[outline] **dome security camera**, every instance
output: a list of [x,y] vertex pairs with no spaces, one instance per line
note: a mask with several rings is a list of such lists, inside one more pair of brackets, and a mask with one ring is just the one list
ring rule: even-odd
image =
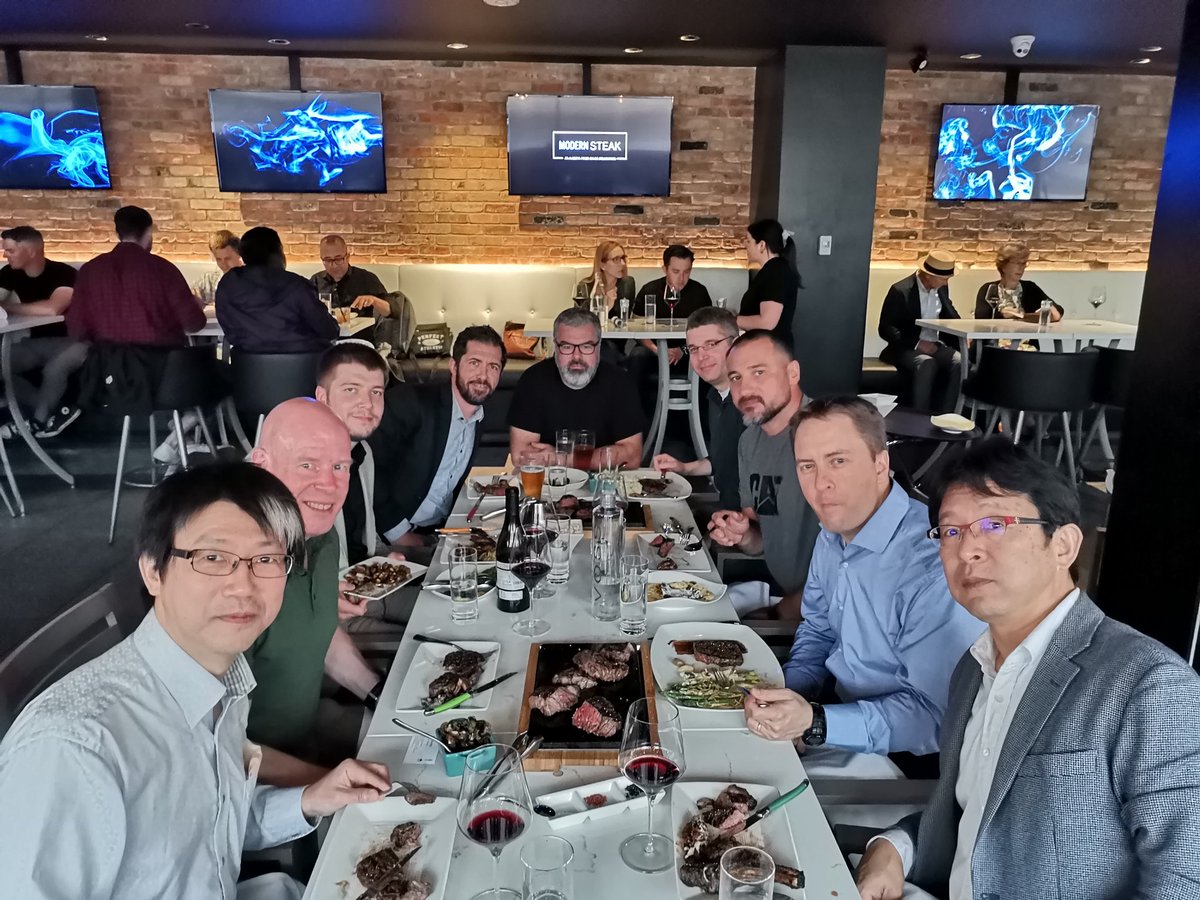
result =
[[1015,35],[1010,39],[1013,54],[1018,58],[1023,58],[1029,55],[1033,44],[1036,39],[1034,35]]

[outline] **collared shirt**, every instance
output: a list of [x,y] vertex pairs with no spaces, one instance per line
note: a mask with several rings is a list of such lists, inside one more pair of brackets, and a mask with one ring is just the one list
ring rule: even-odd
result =
[[[1013,719],[1032,678],[1052,639],[1082,594],[1078,588],[1066,596],[1038,625],[1004,661],[998,671],[995,666],[996,652],[990,628],[969,649],[980,666],[983,676],[965,729],[955,790],[956,799],[962,812],[958,825],[957,843],[949,883],[949,900],[973,900],[971,864],[984,810],[990,794],[998,760]],[[889,840],[900,853],[906,874],[911,868],[914,850],[911,840],[905,832],[895,829],[886,832],[878,838]]]
[[78,272],[72,302],[66,313],[66,322],[70,336],[83,341],[172,347],[185,345],[187,335],[201,329],[207,321],[201,305],[193,295],[182,273],[172,263],[132,242],[120,242],[112,250],[85,263]]
[[246,717],[254,678],[240,656],[222,679],[211,675],[171,639],[152,610],[131,637],[50,687],[26,708],[0,745],[0,895],[23,900],[75,900],[80,897],[120,900],[233,900],[243,850],[275,845],[307,834],[313,828],[300,811],[301,788],[281,789],[256,785],[260,748],[246,741]]
[[[918,274],[916,281],[919,294],[921,313],[921,318],[930,319],[940,318],[941,310],[941,301],[937,289],[927,289]],[[939,339],[937,329],[928,328],[921,328],[920,340],[935,342]]]
[[378,541],[374,513],[374,456],[369,444],[364,440],[354,442],[352,450],[353,461],[346,500],[334,523],[339,545],[339,571],[374,555]]
[[985,627],[957,603],[949,592],[936,543],[927,538],[928,510],[894,482],[885,500],[847,546],[840,536],[822,528],[815,545],[802,600],[803,619],[784,670],[787,687],[809,698],[817,697],[828,676],[833,676],[841,703],[826,705],[827,743],[855,751],[881,754],[900,751],[922,754],[937,752],[939,728],[948,698],[950,676],[965,651]]
[[469,464],[474,447],[475,431],[484,414],[483,407],[478,405],[469,419],[465,416],[453,392],[451,392],[452,415],[444,451],[435,476],[425,497],[411,517],[403,520],[384,535],[389,541],[393,541],[416,527],[432,525],[445,521],[453,504],[455,487]]

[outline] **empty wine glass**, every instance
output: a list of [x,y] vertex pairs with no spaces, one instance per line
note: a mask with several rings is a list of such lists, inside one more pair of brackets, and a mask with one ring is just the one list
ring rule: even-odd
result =
[[539,593],[541,583],[551,570],[550,542],[545,504],[537,502],[527,504],[522,514],[523,520],[521,527],[523,537],[521,553],[511,572],[528,588],[530,601],[528,614],[513,623],[512,630],[519,635],[530,637],[540,636],[550,630],[550,624],[545,620],[537,617],[535,613],[535,600],[551,596],[554,590],[547,588],[545,593]]
[[1090,291],[1088,300],[1094,311],[1098,311],[1099,307],[1103,305],[1106,301],[1106,289],[1102,286],[1093,286]]
[[508,888],[502,888],[499,883],[499,860],[504,848],[522,834],[530,819],[532,804],[520,755],[511,745],[495,744],[478,748],[467,756],[461,783],[457,811],[457,827],[467,839],[489,850],[493,858],[493,887],[476,895],[472,900],[521,900],[521,892]]
[[1000,293],[1000,287],[999,282],[988,284],[985,294],[985,300],[992,309],[992,313],[991,318],[996,318],[998,313],[1001,300]]
[[671,838],[653,831],[653,799],[681,777],[685,768],[682,733],[677,706],[664,699],[659,699],[655,709],[651,709],[651,700],[643,698],[630,705],[626,715],[619,756],[619,765],[627,778],[647,794],[648,831],[628,837],[620,846],[620,855],[626,864],[637,871],[655,872],[664,870],[674,865],[674,847]]

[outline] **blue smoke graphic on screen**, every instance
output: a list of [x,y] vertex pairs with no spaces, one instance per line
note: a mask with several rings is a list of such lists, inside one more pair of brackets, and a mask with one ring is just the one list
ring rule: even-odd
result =
[[73,188],[107,188],[111,185],[98,112],[85,109],[69,109],[47,120],[44,109],[36,108],[27,116],[11,112],[0,112],[0,146],[5,149],[3,167],[7,168],[19,160],[45,157],[46,175],[66,181]]
[[318,176],[320,186],[324,187],[348,167],[367,158],[374,148],[382,144],[383,134],[381,119],[371,113],[352,110],[331,111],[329,102],[319,95],[306,107],[282,111],[283,123],[276,125],[269,116],[257,124],[228,124],[223,128],[230,145],[248,150],[257,171],[267,170],[299,175],[311,171]]
[[[939,138],[933,197],[937,199],[1034,200],[1035,188],[1042,187],[1038,199],[1065,199],[1076,193],[1082,197],[1095,127],[1096,107],[1064,105],[1009,105],[989,107],[954,107],[967,114],[945,116]],[[1057,175],[1063,184],[1061,191],[1039,185],[1039,181],[1053,180]]]

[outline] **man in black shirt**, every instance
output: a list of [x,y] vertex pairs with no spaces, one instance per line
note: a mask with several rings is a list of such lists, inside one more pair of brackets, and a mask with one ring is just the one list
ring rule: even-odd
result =
[[741,507],[738,459],[738,444],[745,427],[742,414],[732,401],[727,362],[728,349],[739,333],[734,314],[727,310],[705,307],[690,314],[687,325],[687,351],[691,366],[700,378],[710,386],[707,399],[707,409],[709,432],[709,457],[692,462],[682,462],[669,454],[660,454],[653,459],[653,466],[660,471],[674,471],[689,477],[711,475],[719,495],[720,509],[737,509]]
[[370,271],[351,265],[351,255],[343,236],[334,234],[323,237],[320,243],[321,260],[325,271],[313,275],[311,281],[319,293],[331,293],[333,308],[349,307],[369,310],[372,317],[383,318],[389,316],[391,308],[387,298],[387,292],[378,277]]
[[572,307],[560,313],[555,320],[553,330],[555,357],[533,365],[523,374],[516,387],[509,415],[511,457],[518,464],[524,451],[553,451],[557,429],[591,430],[595,435],[597,449],[610,446],[616,449],[619,462],[632,469],[640,465],[643,443],[644,415],[636,402],[633,383],[628,375],[615,366],[600,360],[601,329],[599,319],[590,311]]
[[[19,402],[30,408],[29,426],[37,438],[57,436],[80,415],[78,407],[61,405],[70,375],[82,365],[87,353],[87,345],[68,338],[65,324],[58,323],[35,328],[32,337],[13,345],[11,360],[15,391]],[[77,270],[67,264],[46,259],[42,234],[30,226],[17,226],[0,233],[6,264],[0,271],[0,304],[6,312],[48,317],[64,315],[71,302]],[[41,370],[41,384],[36,389],[28,380],[14,377],[34,370]],[[15,429],[7,424],[0,427],[0,439],[9,437]]]

